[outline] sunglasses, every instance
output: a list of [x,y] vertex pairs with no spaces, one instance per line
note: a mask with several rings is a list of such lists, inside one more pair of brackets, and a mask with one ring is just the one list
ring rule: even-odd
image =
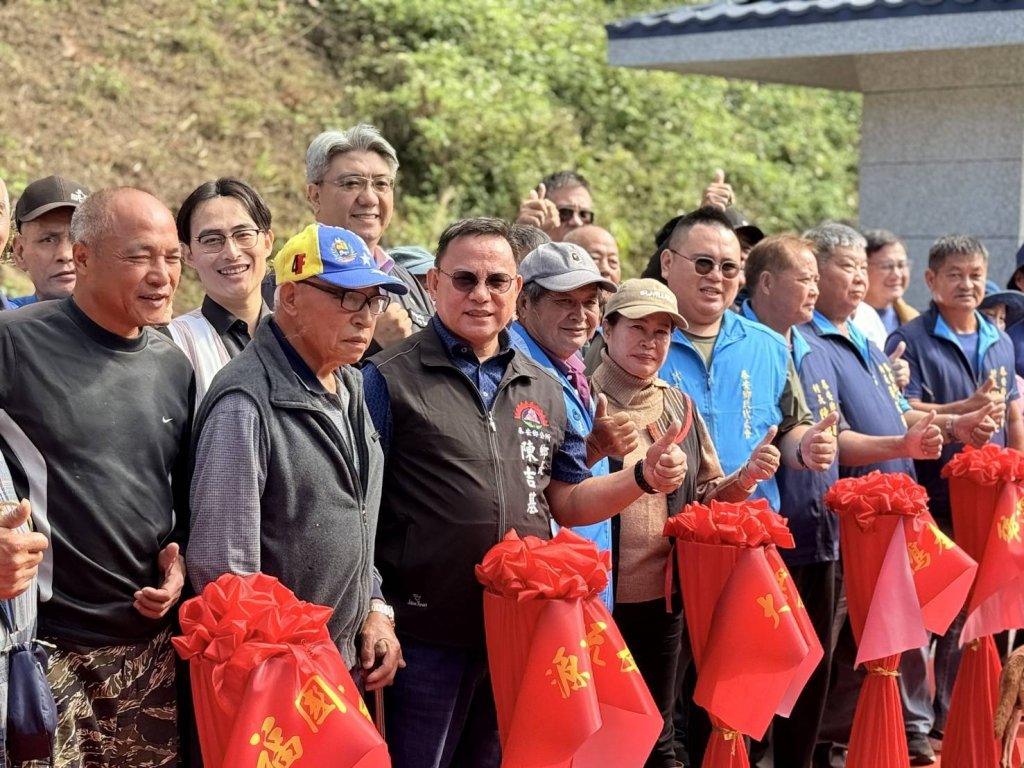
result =
[[669,248],[665,249],[676,255],[685,258],[693,263],[695,271],[698,275],[703,276],[710,274],[717,267],[720,271],[723,278],[729,279],[738,276],[740,269],[740,263],[729,260],[718,262],[713,258],[706,256],[702,256],[692,257]]
[[567,207],[562,207],[557,209],[561,223],[565,224],[571,221],[574,215],[578,215],[581,222],[585,225],[589,225],[593,223],[595,216],[593,210],[571,208]]
[[[460,270],[450,273],[437,266],[438,271],[450,278],[454,288],[463,293],[468,293],[474,290],[481,280],[475,273],[467,270]],[[507,292],[511,287],[514,281],[514,277],[506,273],[491,273],[482,279],[489,292],[493,294],[502,294]]]

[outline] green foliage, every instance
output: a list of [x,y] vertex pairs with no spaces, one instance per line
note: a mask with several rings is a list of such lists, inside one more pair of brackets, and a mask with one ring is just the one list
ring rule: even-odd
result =
[[650,252],[653,233],[671,216],[695,206],[716,168],[724,168],[745,212],[768,230],[798,229],[828,217],[854,216],[860,103],[857,96],[609,67],[604,22],[645,10],[640,3],[591,0],[522,0],[514,4],[493,0],[326,0],[316,11],[328,18],[312,32],[313,41],[347,82],[338,103],[349,115],[375,123],[396,146],[402,163],[399,214],[390,234],[390,242],[430,244],[447,221],[465,215],[513,215],[526,192],[546,173],[566,167],[580,171],[592,182],[600,222],[614,231],[634,271]]

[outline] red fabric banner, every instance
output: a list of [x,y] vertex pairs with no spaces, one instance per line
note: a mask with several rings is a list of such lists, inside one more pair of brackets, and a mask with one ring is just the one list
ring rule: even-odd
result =
[[742,734],[760,738],[775,714],[788,714],[823,652],[776,546],[793,547],[793,540],[784,519],[769,509],[764,499],[742,504],[690,504],[665,524],[664,535],[674,537],[685,613],[698,673],[695,701],[709,712],[714,728],[704,759],[705,768],[745,768],[749,765]]
[[840,540],[849,615],[858,650],[856,665],[865,664],[868,672],[858,700],[847,758],[847,768],[900,768],[909,764],[896,673],[901,652],[926,644],[928,631],[945,632],[966,601],[978,564],[939,531],[927,510],[927,493],[909,477],[900,473],[885,474],[875,471],[863,477],[841,479],[826,493],[825,502],[840,518]]
[[609,553],[599,553],[594,544],[564,528],[548,543],[531,536],[520,540],[513,530],[487,554],[475,571],[484,588],[484,615],[489,661],[503,752],[503,765],[518,768],[625,768],[642,764],[661,732],[663,721],[613,619],[597,596],[607,583]]
[[325,627],[332,610],[300,601],[276,579],[260,573],[243,577],[227,573],[205,588],[202,595],[184,602],[179,615],[184,635],[171,639],[180,656],[190,662],[198,728],[204,764],[224,768],[251,768],[329,765],[347,768],[387,768],[391,764],[385,743],[374,728],[357,689]]
[[[988,636],[964,645],[951,700],[943,742],[943,762],[948,765],[984,768],[999,768],[1003,744],[994,734],[994,716],[999,697],[999,679],[1002,667],[993,639]],[[1020,765],[1019,757],[1013,764]]]

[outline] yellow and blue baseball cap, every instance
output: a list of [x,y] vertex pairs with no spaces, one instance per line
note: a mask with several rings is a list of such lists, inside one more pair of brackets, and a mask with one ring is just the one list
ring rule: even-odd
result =
[[364,241],[356,234],[346,229],[316,223],[308,226],[288,241],[274,259],[275,276],[277,284],[301,281],[315,277],[341,288],[356,289],[378,286],[383,290],[398,294],[405,294],[410,289],[400,280],[379,269],[372,253]]

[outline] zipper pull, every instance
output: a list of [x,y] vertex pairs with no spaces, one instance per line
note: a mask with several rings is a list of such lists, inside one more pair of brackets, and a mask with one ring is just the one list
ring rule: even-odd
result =
[[496,433],[496,425],[493,419],[493,416],[488,412],[488,422],[490,430],[494,433]]

